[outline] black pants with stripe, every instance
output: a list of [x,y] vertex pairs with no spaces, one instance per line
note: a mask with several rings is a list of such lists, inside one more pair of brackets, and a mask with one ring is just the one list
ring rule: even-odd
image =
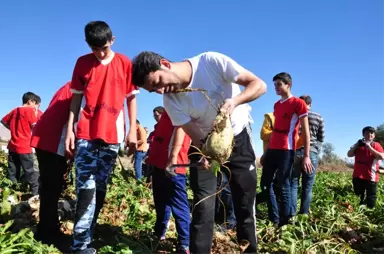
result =
[[[235,144],[232,153],[226,166],[230,169],[230,173],[226,168],[222,168],[222,173],[228,173],[232,195],[235,214],[237,222],[237,241],[246,240],[250,243],[244,253],[257,253],[257,246],[255,216],[255,201],[257,184],[256,167],[256,158],[251,141],[250,130],[248,126],[239,134],[235,136]],[[190,171],[190,183],[193,194],[192,219],[190,227],[190,247],[191,253],[197,253],[201,254],[210,253],[213,239],[213,233],[215,209],[215,204],[217,188],[217,179],[210,170],[200,170],[191,166]],[[191,162],[197,162],[200,156],[193,154],[190,158]],[[188,153],[197,152],[192,146]],[[205,200],[197,204],[197,203],[205,198]]]
[[375,205],[377,197],[376,195],[377,191],[377,183],[372,181],[361,179],[357,177],[353,177],[353,186],[355,194],[359,196],[360,198],[360,204],[366,204],[368,208],[373,208]]

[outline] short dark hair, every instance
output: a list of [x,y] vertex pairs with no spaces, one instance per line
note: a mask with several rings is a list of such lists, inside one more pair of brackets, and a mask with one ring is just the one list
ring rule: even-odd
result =
[[312,104],[312,100],[310,96],[308,95],[303,95],[299,97],[301,99],[305,101],[306,105],[311,105]]
[[29,102],[27,101],[31,101],[30,100],[35,102],[38,103],[36,96],[37,95],[32,92],[27,92],[23,94],[22,99],[22,103],[25,104]]
[[160,106],[158,106],[153,109],[153,113],[156,112],[160,112],[158,113],[162,114],[164,110],[164,107]]
[[164,57],[154,52],[148,51],[143,51],[134,58],[132,62],[132,82],[136,85],[140,87],[142,87],[146,80],[148,75],[152,72],[154,72],[160,69],[161,67],[160,61],[161,59],[165,59]]
[[40,104],[41,102],[41,97],[35,94],[35,99],[37,104]]
[[140,124],[139,120],[136,120],[136,123],[139,124]]
[[362,131],[363,136],[365,132],[368,131],[374,133],[375,133],[375,128],[371,126],[367,126],[363,128]]
[[90,46],[95,47],[102,47],[108,42],[112,40],[112,32],[110,28],[106,22],[102,21],[91,21],[86,25],[84,30],[85,34],[86,41]]
[[273,77],[273,81],[280,80],[286,84],[291,83],[292,83],[292,78],[290,74],[285,72],[280,72],[282,73],[279,73]]

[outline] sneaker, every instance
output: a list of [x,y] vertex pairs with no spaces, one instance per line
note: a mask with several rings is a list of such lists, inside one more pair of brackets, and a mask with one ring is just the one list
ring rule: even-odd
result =
[[75,251],[72,252],[72,254],[94,254],[98,253],[96,251],[96,249],[92,248],[87,248],[87,249]]

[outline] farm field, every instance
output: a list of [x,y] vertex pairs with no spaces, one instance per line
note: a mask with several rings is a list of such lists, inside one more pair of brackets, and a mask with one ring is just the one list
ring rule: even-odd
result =
[[[375,209],[368,209],[364,206],[359,206],[359,199],[353,193],[351,178],[351,172],[318,172],[313,192],[313,198],[310,216],[296,216],[293,223],[276,230],[266,219],[267,209],[265,204],[258,207],[257,220],[257,232],[259,243],[259,253],[384,253],[384,180],[380,181],[378,188],[378,197]],[[170,253],[175,249],[176,235],[174,222],[170,222],[166,240],[158,244],[151,236],[152,228],[155,218],[151,192],[143,183],[137,183],[131,176],[133,172],[117,164],[110,182],[106,201],[98,222],[95,234],[95,246],[99,253]],[[7,253],[58,253],[65,252],[71,241],[71,215],[64,216],[62,230],[65,235],[57,247],[44,245],[34,240],[33,234],[38,216],[38,205],[26,201],[30,196],[25,187],[21,185],[11,188],[9,180],[5,178],[7,159],[5,154],[0,153],[0,195],[1,199],[0,238],[0,254]],[[240,248],[234,238],[235,232],[224,233],[216,230],[212,253],[240,253]],[[70,184],[62,198],[73,204],[74,192],[74,186]],[[9,214],[8,193],[15,198],[15,202]],[[192,197],[191,190],[188,197]]]

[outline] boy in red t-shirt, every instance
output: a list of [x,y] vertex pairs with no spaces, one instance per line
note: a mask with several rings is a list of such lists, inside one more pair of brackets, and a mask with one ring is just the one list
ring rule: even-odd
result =
[[[274,108],[274,114],[275,120],[273,130],[269,141],[268,148],[263,157],[263,173],[267,194],[268,192],[268,207],[269,219],[276,225],[281,226],[287,224],[291,216],[291,176],[295,150],[295,143],[297,138],[298,126],[300,121],[302,128],[302,132],[304,136],[304,146],[303,167],[306,172],[312,172],[313,169],[309,155],[310,143],[308,116],[308,112],[307,107],[304,101],[291,95],[292,78],[289,73],[278,73],[273,79],[277,95],[281,95],[281,100],[275,103]],[[273,186],[273,181],[275,177],[280,188],[280,212]]]
[[128,113],[130,125],[127,140],[130,150],[136,150],[136,99],[135,94],[139,92],[131,82],[131,68],[132,64],[129,58],[122,54],[112,51],[111,47],[115,39],[109,26],[103,21],[89,22],[85,27],[85,35],[86,41],[93,53],[82,56],[77,60],[73,73],[71,88],[73,95],[69,115],[68,126],[65,143],[66,151],[69,155],[73,155],[76,148],[75,162],[76,174],[77,200],[73,234],[74,241],[72,247],[73,253],[96,253],[95,249],[91,248],[92,233],[105,198],[108,179],[114,166],[121,143],[125,138],[124,100],[127,100]]
[[31,140],[31,146],[35,148],[36,154],[38,160],[40,176],[40,183],[39,192],[40,196],[39,222],[37,226],[37,238],[44,243],[53,244],[58,238],[60,234],[58,216],[57,212],[58,208],[58,202],[65,183],[64,176],[68,170],[69,162],[65,156],[65,149],[64,142],[67,128],[66,127],[68,120],[70,105],[72,97],[72,93],[70,90],[71,82],[68,82],[58,90],[53,97],[48,107],[34,127]]
[[176,227],[178,235],[178,240],[177,253],[189,253],[189,234],[190,212],[186,187],[186,168],[175,168],[176,175],[172,177],[168,176],[165,169],[170,166],[176,164],[185,164],[189,163],[188,152],[190,146],[191,140],[180,127],[174,127],[166,111],[162,112],[160,120],[156,125],[154,137],[147,161],[147,163],[153,166],[152,181],[153,194],[156,212],[156,221],[154,229],[156,236],[160,239],[164,239],[171,211],[175,219]]
[[[11,133],[11,138],[8,144],[8,171],[10,180],[14,183],[16,183],[23,178],[29,185],[34,196],[38,195],[39,183],[38,185],[39,174],[34,167],[34,157],[32,148],[30,145],[31,134],[33,126],[37,123],[37,117],[36,106],[38,103],[36,99],[37,98],[35,94],[31,92],[28,92],[23,95],[22,99],[23,105],[12,110],[12,111],[2,118],[1,122]],[[21,178],[21,167],[23,168],[24,172]]]
[[360,204],[366,204],[370,208],[374,208],[376,200],[377,184],[379,180],[379,160],[384,160],[384,152],[383,148],[379,143],[374,141],[375,135],[375,128],[368,126],[362,129],[362,133],[364,138],[359,140],[353,145],[347,153],[348,157],[355,157],[354,169],[353,176],[353,182],[354,190],[355,194],[360,196]]

